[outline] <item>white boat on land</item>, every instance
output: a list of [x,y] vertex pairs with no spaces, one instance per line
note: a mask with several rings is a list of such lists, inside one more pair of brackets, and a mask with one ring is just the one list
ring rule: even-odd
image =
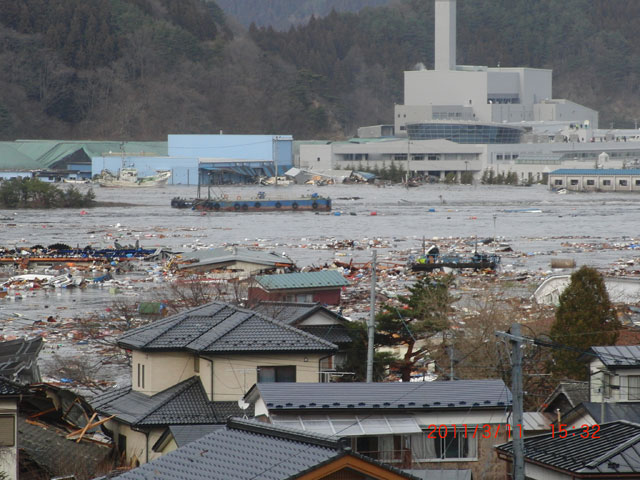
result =
[[157,187],[166,185],[171,175],[171,171],[159,171],[154,175],[139,177],[137,169],[133,168],[121,168],[116,176],[108,170],[103,170],[100,174],[96,176],[95,181],[102,187]]

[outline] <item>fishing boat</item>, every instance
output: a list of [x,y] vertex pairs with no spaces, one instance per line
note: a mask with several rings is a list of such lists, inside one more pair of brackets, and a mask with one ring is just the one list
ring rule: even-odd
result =
[[326,212],[331,211],[331,198],[320,196],[316,193],[306,197],[301,197],[293,198],[289,197],[279,198],[270,198],[266,196],[265,192],[260,192],[253,198],[238,196],[235,198],[231,198],[227,195],[223,195],[204,199],[185,199],[178,197],[171,199],[171,206],[175,208],[191,208],[192,210],[222,212],[247,212],[284,211],[307,211]]
[[412,271],[429,271],[451,269],[456,269],[493,270],[499,265],[501,258],[497,255],[480,253],[476,250],[472,255],[463,255],[455,254],[441,255],[437,246],[432,246],[411,265]]
[[136,168],[123,168],[115,175],[106,169],[96,176],[95,181],[102,187],[134,187],[138,188],[145,187],[157,187],[166,185],[171,175],[171,171],[159,171],[154,175],[140,177]]

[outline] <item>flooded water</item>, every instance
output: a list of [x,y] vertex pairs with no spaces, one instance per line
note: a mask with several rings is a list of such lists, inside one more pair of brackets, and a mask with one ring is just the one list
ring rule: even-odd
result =
[[[376,241],[379,261],[404,261],[408,255],[420,253],[424,237],[428,244],[451,245],[453,238],[472,243],[475,236],[480,240],[496,236],[502,245],[509,245],[514,251],[503,255],[502,270],[535,272],[549,271],[551,257],[575,259],[578,266],[586,264],[606,269],[624,262],[635,263],[640,245],[640,197],[633,194],[589,193],[554,194],[543,186],[524,187],[427,185],[409,189],[399,186],[338,185],[318,188],[304,186],[272,187],[246,186],[225,187],[224,192],[229,198],[255,196],[258,191],[266,191],[269,196],[301,196],[316,192],[333,199],[332,213],[292,212],[253,213],[203,213],[170,208],[170,200],[177,196],[192,198],[196,193],[195,187],[173,186],[157,189],[94,189],[98,201],[123,202],[130,206],[63,210],[0,210],[0,245],[11,248],[64,243],[74,246],[112,247],[116,241],[123,245],[134,245],[137,240],[142,248],[167,247],[174,250],[190,250],[195,247],[229,245],[256,246],[286,254],[301,267],[329,263],[333,260],[367,262],[371,259],[370,242]],[[157,285],[149,279],[160,280],[161,264],[145,263],[143,272],[117,275],[127,286],[116,292],[99,284],[85,288],[26,291],[18,299],[0,298],[0,335],[39,335],[37,321],[52,316],[62,321],[77,317],[96,316],[108,319],[114,302],[141,299],[144,292]],[[45,362],[60,354],[74,357],[96,358],[100,349],[94,345],[66,340],[68,333],[49,329],[47,346],[40,355]],[[126,383],[129,370],[119,367],[112,371],[104,370],[105,376]],[[327,248],[339,241],[355,241],[355,247]],[[14,272],[0,272],[0,281]],[[479,250],[492,248],[480,243]]]
[[[451,237],[483,239],[496,236],[516,252],[503,260],[503,267],[531,271],[548,270],[551,257],[574,258],[579,266],[585,264],[606,268],[615,262],[633,260],[637,257],[636,238],[640,242],[640,210],[637,196],[633,194],[587,193],[555,194],[545,187],[471,186],[428,185],[407,189],[400,186],[382,187],[367,185],[337,185],[318,188],[303,186],[274,187],[242,186],[224,187],[229,198],[253,196],[262,190],[271,196],[297,196],[317,193],[333,198],[333,212],[317,214],[311,212],[205,213],[170,208],[170,199],[176,196],[195,197],[195,187],[175,186],[156,189],[94,189],[98,201],[123,202],[132,206],[63,210],[0,210],[0,245],[7,247],[45,245],[61,242],[74,246],[110,247],[116,241],[123,245],[134,245],[137,239],[143,248],[167,247],[177,250],[190,250],[194,247],[234,244],[263,247],[286,254],[300,266],[324,264],[333,260],[367,262],[372,257],[369,249],[328,249],[325,245],[336,240],[354,240],[362,247],[374,239],[382,240],[386,246],[377,254],[381,260],[395,252],[420,252],[424,236],[429,244]],[[57,307],[79,315],[102,310],[114,301],[111,295],[97,288],[54,291],[0,307],[38,319]]]

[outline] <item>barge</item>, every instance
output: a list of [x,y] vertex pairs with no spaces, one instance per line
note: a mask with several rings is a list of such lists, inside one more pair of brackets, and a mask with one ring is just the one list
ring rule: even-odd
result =
[[259,192],[255,198],[246,198],[239,196],[234,199],[230,198],[226,195],[204,199],[185,199],[178,197],[171,199],[171,206],[174,208],[188,208],[199,211],[230,212],[259,212],[282,211],[304,211],[327,212],[331,211],[332,207],[331,198],[327,197],[322,197],[315,193],[307,197],[289,198],[267,198],[264,192]]

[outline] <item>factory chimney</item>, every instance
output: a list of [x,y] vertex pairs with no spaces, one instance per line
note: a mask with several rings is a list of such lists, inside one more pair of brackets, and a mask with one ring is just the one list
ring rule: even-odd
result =
[[435,0],[435,70],[455,70],[456,66],[456,0]]

